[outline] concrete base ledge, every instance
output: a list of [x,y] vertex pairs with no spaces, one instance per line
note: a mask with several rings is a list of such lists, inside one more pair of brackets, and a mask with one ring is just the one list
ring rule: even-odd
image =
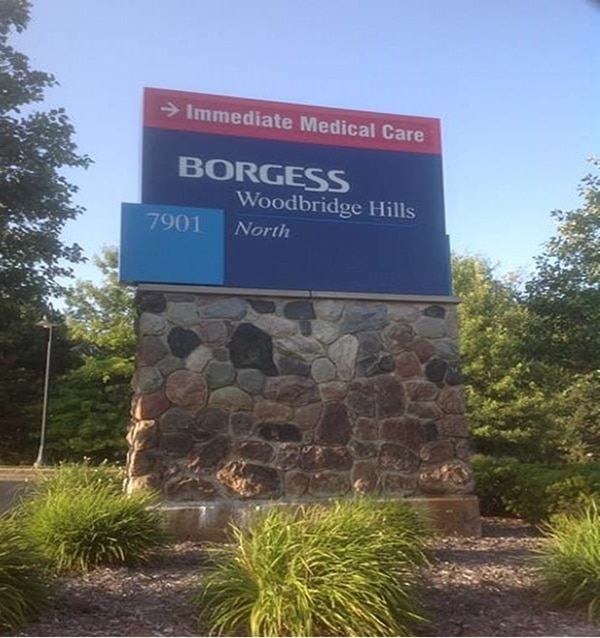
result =
[[[229,523],[234,523],[242,527],[246,526],[253,515],[263,512],[270,508],[294,509],[304,505],[315,505],[323,502],[300,502],[266,501],[261,503],[251,502],[216,502],[163,503],[159,506],[165,529],[177,540],[211,541],[222,542],[227,540],[227,530]],[[476,496],[468,495],[460,496],[426,497],[409,497],[401,501],[413,503],[424,511],[435,529],[443,534],[470,537],[481,537],[481,525],[478,500]]]
[[369,301],[401,301],[415,303],[444,303],[457,304],[462,302],[461,298],[453,296],[381,293],[325,291],[305,290],[247,288],[237,288],[218,286],[190,285],[162,284],[153,284],[141,283],[136,286],[141,291],[153,291],[165,293],[178,293],[244,296],[244,297],[263,296],[287,297],[321,299],[351,299]]
[[[212,502],[162,503],[159,507],[165,528],[176,540],[201,540],[224,541],[229,523],[233,522],[242,526],[246,525],[253,515],[272,507],[285,508],[295,508],[305,505],[320,503],[316,501],[305,502],[297,501],[238,501]],[[434,497],[407,497],[405,500],[423,508],[435,529],[445,535],[453,535],[471,537],[481,537],[481,526],[478,497],[471,495],[455,495]],[[33,480],[49,470],[39,470],[27,468],[0,468],[0,513],[5,512],[18,503],[21,496],[25,495]]]

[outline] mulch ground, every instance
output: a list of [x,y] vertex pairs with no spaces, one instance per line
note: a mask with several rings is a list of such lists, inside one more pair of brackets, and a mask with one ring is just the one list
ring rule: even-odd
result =
[[[542,540],[535,530],[519,521],[503,519],[484,519],[482,538],[441,537],[432,542],[432,565],[422,573],[427,610],[432,622],[420,635],[427,636],[600,636],[600,627],[587,622],[585,612],[547,609],[536,586],[535,570],[531,557]],[[183,543],[172,547],[163,565],[134,569],[98,569],[86,575],[64,577],[57,584],[50,609],[35,623],[29,625],[17,636],[200,636],[195,616],[195,610],[189,600],[189,592],[205,559],[203,544]]]

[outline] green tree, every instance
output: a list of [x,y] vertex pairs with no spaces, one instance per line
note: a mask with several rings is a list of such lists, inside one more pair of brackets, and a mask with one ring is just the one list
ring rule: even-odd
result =
[[[5,325],[0,331],[11,341],[0,349],[0,464],[11,464],[32,463],[36,457],[40,434],[43,388],[48,337],[48,331],[37,325],[42,316],[40,311],[35,305],[21,304],[17,321],[9,329]],[[50,318],[56,326],[53,332],[53,341],[50,374],[51,398],[53,393],[53,386],[58,376],[73,363],[66,334],[66,330],[59,314],[51,314]]]
[[[572,374],[583,374],[592,373],[600,369],[600,176],[591,172],[581,182],[579,192],[583,199],[583,204],[580,208],[570,211],[555,210],[552,214],[558,225],[557,234],[546,244],[544,253],[537,258],[537,267],[535,275],[526,285],[526,301],[530,311],[536,319],[536,340],[531,343],[530,354],[537,359],[554,363]],[[600,160],[591,160],[592,165],[596,172],[600,167]]]
[[52,425],[48,438],[48,447],[56,460],[75,460],[87,457],[98,462],[107,459],[111,461],[124,461],[126,449],[125,437],[128,421],[130,402],[130,383],[133,372],[136,343],[134,325],[133,291],[120,285],[118,281],[117,268],[118,258],[116,249],[106,249],[94,260],[103,277],[100,285],[89,281],[80,281],[66,294],[68,331],[80,359],[80,365],[71,370],[59,380],[53,402]]
[[575,442],[568,450],[570,457],[579,460],[600,459],[600,292],[600,160],[591,159],[592,171],[580,182],[579,193],[583,201],[581,207],[570,211],[555,210],[552,214],[557,223],[557,234],[548,241],[542,254],[538,257],[535,275],[526,285],[525,302],[534,323],[533,330],[535,337],[526,344],[527,355],[556,369],[555,377],[561,381],[560,400],[560,419],[563,428]]
[[473,442],[476,451],[493,456],[510,456],[526,461],[546,461],[559,459],[566,444],[555,414],[556,403],[548,383],[551,377],[546,369],[535,361],[524,356],[524,344],[531,336],[531,319],[525,306],[521,303],[517,283],[509,279],[501,280],[495,277],[493,267],[483,258],[454,256],[453,263],[454,290],[463,301],[459,307],[461,356]]
[[135,312],[133,306],[133,289],[119,284],[118,273],[118,250],[113,247],[105,247],[99,256],[95,256],[93,260],[102,278],[100,285],[90,281],[78,281],[76,286],[65,291],[68,324],[71,338],[79,342],[83,352],[88,355],[115,353],[128,358],[133,356],[136,344],[134,329]]
[[560,396],[562,406],[560,421],[565,431],[569,433],[572,443],[567,450],[570,461],[600,461],[600,369],[584,374],[575,376],[562,392]]
[[0,5],[0,210],[0,301],[3,313],[23,302],[42,301],[61,290],[57,278],[72,274],[71,264],[82,260],[81,248],[77,244],[66,245],[60,237],[65,224],[83,211],[71,201],[78,188],[68,182],[60,172],[65,167],[88,167],[90,159],[77,153],[73,139],[74,129],[62,108],[40,112],[31,106],[43,100],[45,90],[57,84],[53,75],[30,69],[28,58],[9,45],[9,37],[14,31],[22,32],[28,23],[30,3],[25,0],[4,0]]
[[[60,173],[64,167],[88,167],[90,159],[78,154],[72,138],[74,131],[63,109],[37,110],[35,105],[43,100],[45,90],[57,84],[52,74],[31,69],[27,57],[14,49],[8,40],[26,28],[30,15],[30,3],[26,0],[0,0],[0,317],[0,459],[4,462],[33,460],[37,441],[47,334],[35,325],[46,313],[55,322],[60,318],[50,307],[49,299],[60,291],[58,279],[72,273],[72,265],[83,259],[79,245],[67,245],[60,237],[64,225],[80,213],[82,208],[72,203],[76,188]],[[57,330],[52,370],[55,374],[66,365],[63,332]]]

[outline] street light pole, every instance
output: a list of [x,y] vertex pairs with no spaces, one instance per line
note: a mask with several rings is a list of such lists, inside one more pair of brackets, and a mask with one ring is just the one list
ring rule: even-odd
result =
[[53,324],[44,316],[43,320],[35,324],[49,330],[47,346],[43,403],[40,441],[38,454],[33,466],[37,468],[45,465],[44,453],[46,429],[47,412],[50,368],[52,342]]

